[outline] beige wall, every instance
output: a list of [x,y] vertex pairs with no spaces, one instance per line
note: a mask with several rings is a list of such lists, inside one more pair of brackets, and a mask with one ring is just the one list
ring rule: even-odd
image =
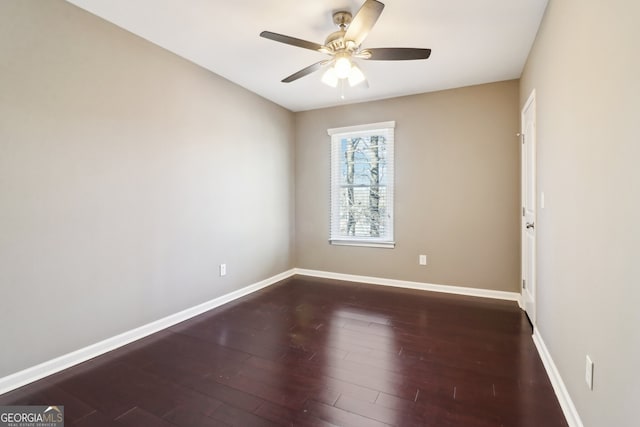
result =
[[[223,79],[62,1],[1,1],[0,6],[0,343],[0,377],[96,342],[263,279],[293,267],[293,114]],[[228,277],[218,278],[217,264],[227,262]]]
[[[640,223],[637,218],[640,207],[640,144],[638,125],[640,117],[640,58],[638,54],[640,2],[623,0],[551,0],[521,81],[521,106],[534,88],[537,96],[538,176],[539,191],[545,191],[545,208],[539,211],[537,228],[538,238],[538,328],[575,404],[585,426],[637,426],[640,391],[638,364],[640,360],[639,261]],[[589,392],[584,380],[585,357],[588,353],[595,363],[594,390]]]
[[[516,136],[519,126],[517,81],[504,82],[347,106],[296,113],[296,265],[301,268],[440,284],[519,292],[519,144]],[[329,128],[378,122],[396,120],[395,140],[396,144],[395,249],[332,246],[328,243],[329,217]],[[418,254],[428,254],[429,266],[423,267],[418,265]]]

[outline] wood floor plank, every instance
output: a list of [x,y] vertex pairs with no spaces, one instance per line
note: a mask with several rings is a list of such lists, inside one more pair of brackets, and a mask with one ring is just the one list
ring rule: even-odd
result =
[[303,409],[294,410],[266,402],[254,412],[262,417],[272,421],[279,425],[302,427],[337,427],[336,425],[316,417],[307,410]]
[[195,426],[202,427],[225,427],[230,425],[228,424],[210,417],[210,415],[223,403],[218,403],[218,404],[206,407],[203,407],[196,404],[187,404],[176,407],[163,416],[164,419],[180,427],[191,427]]
[[[94,412],[94,409],[80,399],[56,386],[45,381],[38,381],[22,388],[20,393],[12,394],[16,397],[11,401],[0,402],[1,406],[8,405],[58,405],[54,402],[64,402],[64,406],[65,420],[72,422],[79,420]],[[11,393],[5,396],[11,396]]]
[[[76,427],[121,427],[122,425],[108,416],[98,411],[95,411],[90,414],[75,422],[72,425]],[[69,423],[65,418],[65,424]]]
[[394,426],[400,425],[403,417],[403,413],[394,409],[373,403],[366,402],[351,396],[342,395],[336,402],[334,406],[340,409],[367,417],[386,424]]
[[311,413],[319,418],[326,420],[334,424],[341,426],[366,427],[388,427],[390,424],[383,423],[367,417],[352,412],[311,400],[307,402],[307,408]]
[[248,412],[252,412],[258,408],[264,401],[264,400],[254,395],[220,383],[211,378],[205,378],[197,383],[193,384],[194,389],[216,400],[232,405]]
[[140,408],[137,407],[115,419],[117,423],[124,426],[135,427],[145,426],[146,427],[175,427],[175,425]]
[[213,413],[211,416],[216,419],[224,422],[232,426],[245,427],[243,426],[262,427],[273,427],[278,426],[278,424],[267,419],[249,412],[244,411],[231,405],[223,404],[217,409]]

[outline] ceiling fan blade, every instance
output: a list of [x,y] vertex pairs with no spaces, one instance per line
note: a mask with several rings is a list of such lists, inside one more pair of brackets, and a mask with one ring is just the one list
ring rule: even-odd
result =
[[324,53],[327,53],[327,48],[324,46],[319,44],[304,40],[284,35],[267,31],[262,31],[260,34],[261,37],[275,41],[294,46],[317,51]]
[[352,20],[344,37],[345,41],[352,41],[356,46],[360,46],[380,16],[385,6],[384,4],[376,0],[366,0]]
[[371,48],[369,49],[365,49],[355,55],[356,57],[369,60],[417,60],[430,58],[431,49],[413,48]]
[[289,83],[301,78],[314,72],[320,69],[325,65],[333,61],[330,59],[315,63],[289,76],[282,80],[283,83]]

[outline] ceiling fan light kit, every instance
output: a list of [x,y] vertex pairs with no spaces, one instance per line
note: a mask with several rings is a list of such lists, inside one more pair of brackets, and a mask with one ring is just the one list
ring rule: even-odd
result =
[[384,4],[376,0],[366,0],[354,17],[347,10],[333,13],[333,21],[340,29],[330,34],[323,45],[268,31],[261,32],[259,36],[278,42],[316,51],[325,54],[330,55],[332,59],[321,61],[311,65],[283,79],[282,82],[289,83],[328,66],[320,81],[332,87],[343,86],[347,81],[351,88],[366,81],[365,75],[355,62],[354,59],[391,61],[398,60],[412,60],[427,59],[431,54],[431,49],[405,48],[373,48],[361,49],[361,45],[380,16],[384,8]]
[[334,67],[329,67],[323,74],[321,80],[323,83],[331,87],[337,87],[339,79],[338,78],[335,71]]
[[336,76],[340,79],[344,79],[348,77],[352,66],[351,62],[347,53],[341,52],[336,55],[336,59],[333,67],[335,71]]
[[355,64],[353,64],[349,74],[347,78],[350,86],[353,87],[358,85],[366,80],[364,74],[360,68]]
[[337,70],[337,66],[332,66],[328,68],[323,74],[321,80],[323,83],[331,87],[336,88],[341,80],[346,79],[350,87],[354,87],[364,82],[366,79],[361,69],[355,64],[349,63],[346,77],[338,77],[340,76]]

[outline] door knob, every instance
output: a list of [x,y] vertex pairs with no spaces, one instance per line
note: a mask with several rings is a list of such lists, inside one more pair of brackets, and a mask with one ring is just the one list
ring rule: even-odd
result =
[[535,227],[534,223],[526,223],[526,227],[527,229],[531,229],[535,228]]

